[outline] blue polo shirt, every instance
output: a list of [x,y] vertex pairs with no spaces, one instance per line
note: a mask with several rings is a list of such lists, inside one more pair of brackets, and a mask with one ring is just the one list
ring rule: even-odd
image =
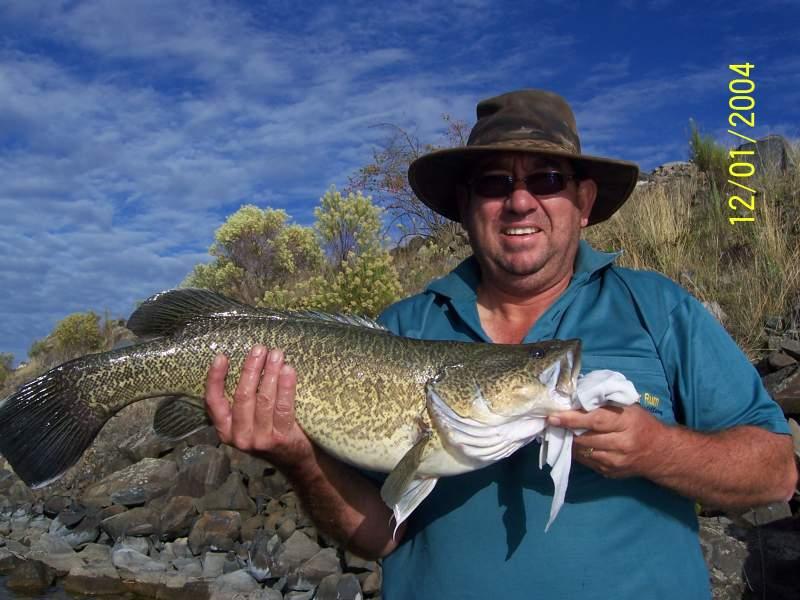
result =
[[[694,502],[642,478],[608,479],[573,461],[565,503],[548,533],[543,533],[554,491],[548,468],[538,469],[539,444],[531,444],[499,463],[471,473],[443,478],[411,516],[403,543],[384,560],[383,598],[390,600],[518,598],[535,599],[709,599],[709,579],[698,541]],[[765,391],[755,370],[723,328],[696,300],[666,277],[653,272],[633,271],[612,265],[616,255],[597,252],[582,240],[570,285],[538,320],[523,341],[577,338],[583,340],[582,373],[602,368],[621,372],[637,386],[641,405],[667,424],[680,423],[701,431],[715,431],[741,424],[757,425],[781,434],[789,431],[781,410]],[[444,278],[432,282],[424,292],[388,307],[379,320],[395,333],[414,338],[491,342],[480,325],[476,302],[479,268],[474,258],[469,258]]]

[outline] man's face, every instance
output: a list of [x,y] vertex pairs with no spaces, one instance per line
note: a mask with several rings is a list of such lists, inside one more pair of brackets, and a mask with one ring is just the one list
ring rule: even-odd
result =
[[483,278],[505,286],[521,286],[526,289],[546,288],[571,275],[579,241],[581,228],[586,225],[596,192],[596,186],[592,180],[567,180],[564,190],[549,194],[532,195],[520,179],[532,174],[544,171],[557,171],[566,175],[574,175],[575,171],[567,160],[540,157],[522,154],[508,154],[495,156],[480,165],[472,173],[471,181],[482,175],[494,174],[511,175],[518,177],[510,194],[502,197],[482,197],[473,186],[459,194],[459,205],[463,225],[468,232],[473,250],[481,266]]

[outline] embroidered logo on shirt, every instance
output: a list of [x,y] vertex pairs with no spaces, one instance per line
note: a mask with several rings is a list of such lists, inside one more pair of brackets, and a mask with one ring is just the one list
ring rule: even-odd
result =
[[645,409],[654,414],[658,415],[662,415],[663,411],[661,399],[657,396],[646,392],[640,397],[640,403]]

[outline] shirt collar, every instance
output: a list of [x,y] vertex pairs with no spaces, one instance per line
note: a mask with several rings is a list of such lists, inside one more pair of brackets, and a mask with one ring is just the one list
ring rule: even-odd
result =
[[[480,280],[480,270],[476,258],[472,255],[463,261],[449,274],[430,283],[426,289],[452,299],[475,298]],[[608,253],[594,250],[585,240],[581,240],[576,257],[572,281],[585,280],[601,269],[614,262],[621,252]]]

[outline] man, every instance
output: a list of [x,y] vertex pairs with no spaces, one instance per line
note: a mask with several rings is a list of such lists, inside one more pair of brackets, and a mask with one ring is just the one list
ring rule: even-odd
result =
[[467,147],[430,153],[411,164],[408,178],[418,196],[434,210],[465,225],[475,255],[422,293],[386,309],[381,320],[395,333],[420,338],[516,343],[556,338],[582,338],[584,371],[607,368],[624,374],[647,401],[645,406],[603,407],[589,413],[569,411],[551,419],[552,424],[589,430],[574,441],[574,465],[564,508],[547,535],[543,531],[553,493],[549,475],[538,468],[538,449],[532,445],[483,470],[443,479],[393,539],[389,509],[381,502],[376,483],[317,450],[294,422],[292,409],[296,376],[278,351],[257,347],[247,360],[231,410],[221,390],[227,362],[219,356],[209,372],[206,403],[222,440],[244,450],[259,451],[286,473],[316,522],[361,555],[384,556],[384,598],[559,598],[709,598],[708,578],[699,548],[694,502],[723,507],[751,506],[791,497],[797,476],[786,422],[747,361],[718,323],[691,297],[660,274],[629,271],[612,265],[615,256],[596,252],[580,239],[580,229],[608,218],[628,198],[639,172],[632,163],[582,155],[572,110],[560,96],[539,90],[522,90],[482,101]]

